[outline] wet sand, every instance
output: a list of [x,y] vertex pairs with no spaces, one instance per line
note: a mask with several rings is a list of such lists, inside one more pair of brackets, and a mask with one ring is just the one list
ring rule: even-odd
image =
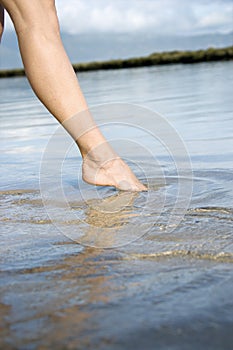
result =
[[[166,234],[158,223],[151,232],[135,242],[117,249],[84,248],[58,233],[56,227],[46,218],[46,214],[38,218],[44,208],[39,198],[39,192],[30,190],[13,190],[3,192],[4,202],[8,202],[14,214],[4,218],[5,228],[1,236],[1,287],[0,292],[1,325],[0,349],[152,349],[156,348],[165,349],[230,349],[233,340],[232,329],[233,322],[232,309],[233,272],[232,211],[225,208],[208,208],[190,209],[178,230],[171,234]],[[105,220],[113,220],[112,213],[105,214]],[[97,220],[94,227],[104,226]],[[32,207],[37,216],[33,218],[31,212]],[[95,220],[92,212],[89,220]],[[14,209],[18,208],[17,217]]]
[[61,263],[51,263],[46,266],[19,270],[15,273],[7,274],[7,282],[0,295],[6,304],[1,304],[1,349],[8,349],[135,349],[152,349],[156,347],[166,349],[170,347],[176,349],[230,349],[232,342],[232,300],[228,300],[232,292],[232,263],[205,259],[184,256],[144,257],[127,256],[126,261],[123,253],[102,252],[89,249],[82,253],[65,258]]

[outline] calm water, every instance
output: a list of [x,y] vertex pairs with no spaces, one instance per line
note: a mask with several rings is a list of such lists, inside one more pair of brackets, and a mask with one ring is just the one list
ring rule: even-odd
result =
[[[9,349],[156,349],[230,349],[233,341],[233,102],[233,62],[166,66],[115,71],[102,71],[79,74],[79,79],[90,106],[109,104],[95,109],[98,122],[104,122],[103,131],[142,181],[149,185],[149,192],[138,194],[120,193],[111,188],[96,188],[83,183],[80,179],[81,158],[77,150],[71,147],[62,166],[62,175],[57,176],[54,167],[49,174],[50,180],[45,193],[52,199],[50,208],[43,206],[40,190],[39,176],[41,160],[50,137],[59,126],[34,96],[25,78],[0,79],[1,157],[2,166],[0,175],[1,193],[0,298],[0,348]],[[166,116],[166,123],[176,129],[171,132],[165,128],[163,135],[170,146],[169,150],[139,128],[125,125],[128,121],[135,126],[143,122],[144,130],[161,130],[160,120],[150,117],[152,110]],[[183,161],[183,154],[175,142],[174,134],[183,139],[192,165],[192,177]],[[72,216],[65,211],[57,190],[60,179]],[[181,173],[175,167],[173,155],[179,154]],[[180,194],[180,199],[172,221],[168,220]],[[111,125],[115,111],[121,123]],[[129,103],[151,109],[147,110],[125,105]],[[51,160],[56,166],[59,149]],[[179,194],[179,178],[184,192]],[[51,214],[58,219],[51,223]],[[183,220],[174,228],[176,220]],[[63,134],[60,144],[67,139]],[[182,210],[188,206],[184,217]],[[192,185],[192,195],[188,198]]]

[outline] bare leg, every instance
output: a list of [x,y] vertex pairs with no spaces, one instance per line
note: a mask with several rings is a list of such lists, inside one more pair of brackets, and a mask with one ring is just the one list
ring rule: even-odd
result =
[[[17,33],[20,50],[25,69],[26,74],[33,89],[36,94],[41,101],[56,118],[59,122],[63,124],[73,116],[83,111],[88,110],[88,107],[79,85],[71,64],[64,49],[60,36],[59,27],[54,0],[0,0],[0,4],[2,4],[11,16]],[[98,128],[94,127],[79,137],[75,138],[83,158],[83,179],[89,183],[99,185],[111,185],[123,190],[141,191],[146,189],[137,179],[130,169],[116,154],[108,144]],[[97,152],[100,146],[104,152]],[[80,126],[82,129],[82,120],[80,120]]]

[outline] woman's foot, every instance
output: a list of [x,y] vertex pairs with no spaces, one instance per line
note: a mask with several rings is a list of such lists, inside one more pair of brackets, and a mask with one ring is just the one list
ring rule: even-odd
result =
[[76,141],[83,159],[82,170],[82,177],[84,181],[90,184],[100,186],[113,186],[120,190],[129,191],[147,191],[147,188],[138,180],[129,167],[117,154],[105,138],[96,124],[89,110],[87,110],[82,113],[76,115],[63,123],[63,125],[66,129]]
[[113,186],[119,190],[128,191],[147,191],[147,188],[138,180],[129,167],[121,158],[116,155],[114,157],[108,158],[108,160],[102,161],[98,159],[100,157],[94,157],[89,154],[84,158],[82,168],[82,176],[84,181],[88,183],[93,185],[104,186]]

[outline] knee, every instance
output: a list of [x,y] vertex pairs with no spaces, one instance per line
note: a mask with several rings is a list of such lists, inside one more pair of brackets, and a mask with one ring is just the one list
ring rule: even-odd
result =
[[29,33],[39,32],[42,35],[59,35],[59,24],[57,16],[55,4],[55,0],[33,0],[35,1],[27,0],[16,0],[13,2],[9,0],[3,0],[6,4],[6,6],[4,5],[13,21],[16,31],[18,35],[24,33],[24,32]]
[[[44,20],[45,20],[46,23],[41,24],[46,31],[47,27],[53,34],[57,34],[60,32],[59,23],[57,15],[57,13],[55,5],[55,0],[44,0],[45,4],[42,5],[42,9],[41,14],[42,12],[45,16]],[[40,24],[39,22],[39,26],[40,28]]]

